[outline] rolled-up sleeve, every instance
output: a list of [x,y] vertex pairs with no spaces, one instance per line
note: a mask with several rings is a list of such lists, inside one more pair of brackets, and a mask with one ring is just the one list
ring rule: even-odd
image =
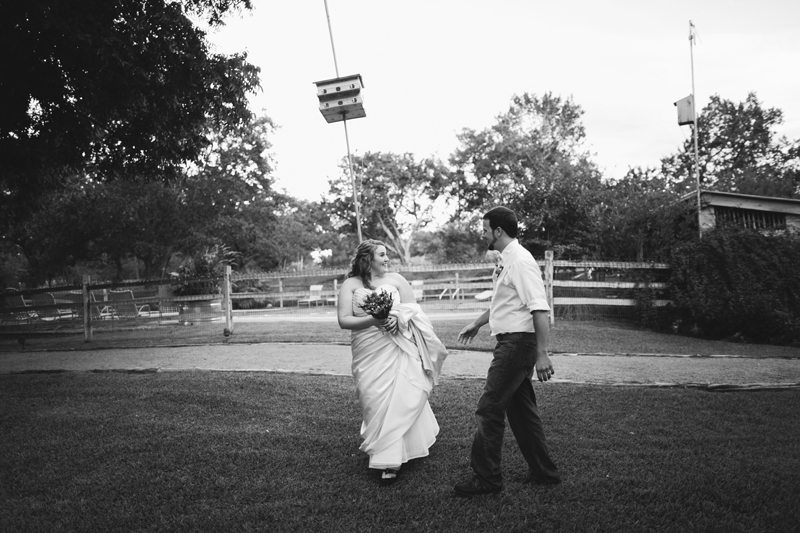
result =
[[540,268],[534,259],[528,260],[521,260],[514,265],[510,272],[507,273],[507,278],[515,288],[520,299],[530,312],[537,311],[550,311],[547,296],[542,277]]

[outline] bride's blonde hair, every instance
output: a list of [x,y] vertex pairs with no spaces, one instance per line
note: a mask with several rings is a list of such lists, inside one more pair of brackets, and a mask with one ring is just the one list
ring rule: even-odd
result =
[[372,239],[368,239],[360,243],[357,249],[354,257],[351,262],[351,267],[346,278],[355,277],[359,277],[363,283],[364,287],[373,290],[375,290],[371,283],[371,263],[374,258],[375,252],[380,245],[386,247],[384,243],[380,241]]

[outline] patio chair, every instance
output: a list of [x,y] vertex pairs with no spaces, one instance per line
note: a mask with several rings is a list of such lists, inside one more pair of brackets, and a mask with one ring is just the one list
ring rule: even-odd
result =
[[[2,315],[2,321],[25,322],[30,322],[38,317],[38,315],[34,309],[26,302],[22,295],[9,295],[4,297],[4,304]],[[15,309],[8,312],[6,309]],[[27,307],[31,310],[22,309]]]
[[476,294],[475,294],[474,298],[479,301],[484,301],[491,300],[493,294],[493,290],[485,290],[481,292]]
[[84,314],[83,299],[83,295],[82,291],[70,291],[62,294],[61,295],[62,298],[70,302],[71,311],[73,316],[77,318],[82,318]]
[[99,291],[89,291],[90,299],[90,310],[92,319],[99,319],[103,320],[116,318],[113,307],[107,302],[105,296],[97,293]]
[[72,315],[72,311],[67,309],[59,308],[54,296],[50,293],[37,293],[30,296],[39,318],[43,320],[55,320],[63,318],[70,318]]
[[307,298],[298,300],[298,307],[304,304],[310,307],[312,303],[318,306],[320,302],[324,302],[324,300],[321,293],[322,293],[323,285],[311,285],[309,289],[309,297]]
[[423,288],[424,284],[424,280],[412,280],[411,283],[412,291],[416,301],[424,300],[424,290]]
[[150,308],[149,304],[139,305],[136,304],[132,291],[127,290],[121,291],[109,291],[109,295],[110,305],[113,309],[113,313],[116,318],[138,318],[144,316],[149,316],[150,312]]

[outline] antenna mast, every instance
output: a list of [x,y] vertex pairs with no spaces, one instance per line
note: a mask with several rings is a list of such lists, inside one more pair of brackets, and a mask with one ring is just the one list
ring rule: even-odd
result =
[[701,202],[701,194],[699,172],[698,128],[697,113],[696,109],[697,101],[697,97],[695,91],[695,83],[693,57],[693,52],[694,42],[696,37],[695,32],[695,27],[690,19],[689,26],[689,33],[690,55],[691,66],[692,88],[692,108],[694,151],[694,174],[696,187],[698,218],[698,229],[702,237],[702,232],[700,226]]

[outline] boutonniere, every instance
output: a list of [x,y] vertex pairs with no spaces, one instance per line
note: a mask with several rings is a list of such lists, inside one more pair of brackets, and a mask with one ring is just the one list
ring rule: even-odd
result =
[[497,265],[495,269],[495,277],[499,277],[499,276],[503,270],[503,266],[501,265]]

